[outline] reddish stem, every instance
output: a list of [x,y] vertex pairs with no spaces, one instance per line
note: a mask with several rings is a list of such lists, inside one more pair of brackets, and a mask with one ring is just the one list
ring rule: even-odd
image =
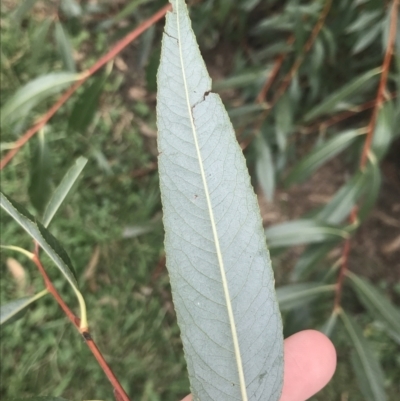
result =
[[350,251],[350,239],[347,239],[344,244],[342,255],[341,267],[340,268],[339,274],[336,285],[336,288],[334,304],[334,310],[336,311],[340,308],[340,304],[342,292],[343,282],[345,274],[345,273],[348,269],[348,259]]
[[378,115],[384,101],[384,97],[391,60],[393,55],[396,36],[397,24],[398,10],[399,0],[394,0],[392,5],[388,43],[382,66],[382,71],[376,99],[375,105],[369,125],[365,142],[361,158],[360,167],[363,168],[366,166],[368,155],[370,149]]
[[292,67],[283,79],[281,84],[276,93],[272,102],[271,107],[273,107],[285,92],[293,78],[303,62],[306,54],[307,54],[313,45],[317,37],[325,22],[327,16],[330,10],[332,4],[332,0],[328,0],[325,4],[323,9],[315,26],[314,26],[310,36],[305,44],[301,53],[296,59]]
[[103,370],[114,389],[114,393],[117,401],[130,401],[130,399],[102,355],[91,336],[88,328],[81,330],[80,325],[80,320],[68,307],[55,288],[47,274],[39,258],[39,249],[38,244],[35,244],[35,251],[33,261],[38,268],[44,280],[47,290],[51,293],[62,309],[68,318],[83,337],[89,348],[93,354],[100,366]]
[[[374,107],[376,103],[376,99],[369,101],[362,104],[354,107],[353,110],[348,110],[333,116],[325,121],[318,122],[301,130],[300,133],[308,133],[313,132],[317,129],[319,129],[323,127],[326,128],[353,116],[356,114],[364,111]],[[394,92],[389,94],[385,100],[386,101],[390,100],[396,97],[397,93]]]
[[[287,53],[282,53],[276,58],[274,66],[265,83],[258,95],[256,99],[256,103],[262,103],[266,100],[268,92],[276,78],[282,66],[282,65]],[[291,45],[294,41],[294,36],[293,35],[288,39],[287,43]]]
[[[254,134],[241,143],[242,150],[246,149],[247,147],[258,134],[265,120],[268,116],[273,107],[274,107],[280,98],[285,92],[294,76],[304,60],[306,53],[310,50],[323,26],[330,9],[333,0],[328,0],[325,5],[321,13],[315,26],[314,26],[310,36],[304,46],[301,54],[296,59],[292,67],[283,79],[273,99],[266,109],[257,120],[254,126]],[[266,94],[270,86],[277,75],[282,64],[283,60],[278,59],[272,72],[271,77],[274,73],[273,79],[267,81],[265,85],[267,88],[262,90],[257,97],[256,102],[260,102],[262,98],[262,91]],[[289,37],[289,44],[291,40]]]
[[10,150],[0,162],[0,171],[6,166],[25,143],[43,127],[54,115],[59,109],[83,83],[91,76],[116,56],[128,45],[156,22],[162,18],[171,8],[171,4],[168,4],[157,12],[151,17],[142,23],[121,40],[106,54],[98,60],[95,64],[82,74],[83,76],[80,80],[76,81],[41,118],[16,141],[15,146],[12,150]]
[[33,261],[36,265],[44,280],[47,289],[53,296],[56,300],[68,318],[73,324],[79,330],[80,319],[72,312],[66,304],[58,293],[58,292],[53,285],[44,268],[36,252],[33,258]]
[[[368,126],[367,136],[364,145],[360,162],[360,169],[364,169],[367,163],[369,153],[371,146],[377,118],[379,112],[384,101],[384,94],[392,56],[394,47],[397,27],[397,20],[399,0],[393,0],[390,22],[390,26],[388,42],[382,66],[382,70],[381,77],[374,108],[371,119]],[[336,289],[334,308],[336,311],[340,306],[341,297],[344,278],[348,269],[348,255],[350,251],[350,239],[346,240],[343,250],[342,262],[337,282]],[[350,216],[350,222],[353,223],[357,220],[358,209],[355,205]]]

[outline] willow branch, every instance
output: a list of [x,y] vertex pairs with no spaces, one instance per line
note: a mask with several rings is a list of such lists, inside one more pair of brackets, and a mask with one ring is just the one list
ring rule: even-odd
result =
[[[258,133],[262,125],[272,109],[276,104],[282,95],[284,94],[293,78],[303,62],[306,55],[312,47],[318,35],[324,24],[332,4],[332,0],[327,0],[315,26],[314,26],[310,35],[302,50],[301,54],[297,57],[292,67],[283,79],[269,106],[261,115],[257,120],[254,129],[254,134],[241,143],[241,147],[244,151]],[[259,102],[263,91],[266,94],[273,82],[279,71],[274,68],[271,74],[274,74],[271,80],[271,83],[269,78],[266,84],[267,88],[262,90],[257,97],[256,101]],[[283,62],[283,58],[277,60],[275,66],[276,68],[280,68]]]
[[399,0],[393,0],[390,21],[389,37],[382,67],[382,71],[375,104],[370,122],[368,126],[367,134],[361,158],[360,167],[364,168],[366,164],[369,151],[371,147],[374,132],[378,115],[384,101],[384,96],[391,62],[394,51],[394,46],[396,37],[397,23]]
[[[397,19],[399,2],[400,0],[393,0],[391,12],[389,36],[386,50],[382,66],[381,76],[374,108],[372,114],[367,130],[367,134],[362,153],[360,163],[360,169],[363,170],[367,164],[368,156],[372,143],[373,136],[375,129],[377,117],[384,101],[384,95],[392,57],[394,48],[397,26]],[[338,310],[340,306],[342,290],[344,278],[348,270],[348,264],[347,262],[350,251],[350,241],[346,240],[343,250],[342,260],[342,264],[340,269],[336,287],[334,310]],[[353,223],[357,221],[358,209],[355,205],[350,216],[350,221]]]
[[54,116],[59,109],[83,83],[91,76],[116,56],[134,40],[164,16],[171,8],[171,4],[168,4],[157,12],[151,17],[142,23],[121,40],[115,44],[111,50],[97,61],[94,65],[84,72],[82,74],[82,78],[75,82],[42,117],[27,131],[16,141],[15,146],[12,150],[10,150],[0,162],[0,170],[2,170],[12,159],[18,152],[24,144],[28,142],[30,138],[34,136],[41,128],[45,126],[50,119]]
[[46,286],[46,288],[53,296],[71,322],[83,337],[86,343],[113,387],[115,396],[118,401],[130,401],[129,397],[109,366],[92,338],[88,328],[82,330],[80,327],[80,320],[71,310],[64,301],[52,283],[41,262],[39,256],[39,247],[36,242],[34,255],[32,259],[42,276]]

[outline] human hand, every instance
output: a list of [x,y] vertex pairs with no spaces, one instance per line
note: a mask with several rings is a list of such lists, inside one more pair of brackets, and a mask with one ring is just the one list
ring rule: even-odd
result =
[[[285,340],[284,345],[284,381],[282,393],[280,401],[305,401],[324,387],[331,380],[336,368],[336,351],[331,341],[323,334],[314,330],[306,330],[295,334]],[[192,396],[188,395],[181,401],[192,401]]]

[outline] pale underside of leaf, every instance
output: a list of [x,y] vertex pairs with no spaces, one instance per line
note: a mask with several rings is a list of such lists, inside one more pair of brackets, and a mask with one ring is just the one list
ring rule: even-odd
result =
[[234,134],[230,121],[219,97],[210,92],[211,82],[198,49],[184,2],[173,1],[174,11],[168,14],[158,75],[158,99],[157,114],[159,133],[159,158],[160,182],[164,212],[165,246],[174,302],[182,335],[194,400],[278,400],[281,391],[283,362],[282,347],[282,329],[274,289],[274,282],[257,203],[250,182],[244,159]]

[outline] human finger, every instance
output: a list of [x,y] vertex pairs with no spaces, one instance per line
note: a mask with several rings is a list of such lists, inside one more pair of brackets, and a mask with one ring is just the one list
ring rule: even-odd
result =
[[[284,381],[282,393],[280,401],[304,401],[323,388],[329,381],[333,375],[336,367],[336,352],[334,347],[330,340],[320,332],[313,330],[306,330],[295,334],[285,340],[284,345]],[[192,396],[190,394],[181,401],[192,401]]]

